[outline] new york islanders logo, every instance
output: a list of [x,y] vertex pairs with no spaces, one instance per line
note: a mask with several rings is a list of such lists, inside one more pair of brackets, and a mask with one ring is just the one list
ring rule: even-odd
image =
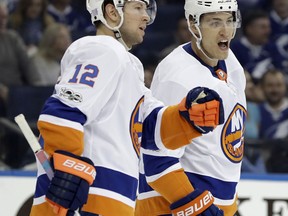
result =
[[140,107],[144,100],[144,97],[142,97],[137,103],[132,113],[130,121],[130,134],[134,149],[138,157],[139,157],[140,153],[141,141],[142,133],[142,129],[143,125],[142,118],[140,114]]
[[244,147],[244,132],[245,128],[244,124],[246,119],[247,113],[244,107],[239,104],[237,104],[234,108],[224,126],[223,129],[221,137],[221,146],[224,153],[227,158],[231,161],[235,163],[240,163],[243,157]]

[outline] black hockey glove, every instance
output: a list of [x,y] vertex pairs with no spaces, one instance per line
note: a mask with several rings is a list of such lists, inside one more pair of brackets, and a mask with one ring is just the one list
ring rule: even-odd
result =
[[95,179],[96,173],[93,162],[89,158],[81,157],[65,151],[58,150],[51,156],[51,163],[54,170],[54,176],[51,181],[50,185],[46,194],[46,200],[50,203],[53,208],[54,213],[58,215],[75,215],[71,213],[84,205],[87,201],[89,188]]

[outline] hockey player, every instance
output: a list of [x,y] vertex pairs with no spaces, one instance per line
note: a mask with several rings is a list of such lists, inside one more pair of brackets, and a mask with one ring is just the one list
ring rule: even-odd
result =
[[[54,176],[50,182],[43,169],[39,166],[37,184],[31,216],[74,215],[75,210],[82,215],[89,216],[101,215],[106,216],[133,216],[138,185],[140,140],[142,132],[151,135],[152,144],[154,139],[168,146],[174,138],[180,141],[173,147],[178,148],[183,145],[189,144],[190,140],[201,135],[206,131],[211,131],[219,124],[223,122],[223,109],[221,100],[216,92],[207,88],[193,88],[178,106],[163,107],[163,104],[152,97],[149,89],[144,86],[144,76],[143,67],[139,60],[127,51],[134,45],[142,42],[146,26],[154,21],[155,13],[155,3],[151,0],[87,0],[87,8],[97,29],[97,35],[84,37],[71,44],[64,55],[61,62],[61,77],[56,85],[54,94],[47,100],[39,117],[38,126],[41,135],[40,142],[51,160],[51,164],[54,170]],[[198,121],[198,115],[204,115],[205,119]],[[204,128],[200,132],[198,128]]]
[[[152,94],[167,105],[174,104],[187,94],[189,89],[199,86],[205,86],[218,92],[223,101],[225,119],[224,124],[217,127],[214,131],[192,140],[191,144],[174,152],[159,142],[147,142],[150,138],[143,132],[141,150],[143,157],[140,180],[140,192],[136,205],[136,216],[174,215],[181,216],[187,215],[214,216],[219,215],[233,216],[237,210],[237,194],[236,187],[240,177],[241,162],[243,157],[244,137],[244,122],[246,117],[245,78],[243,69],[229,48],[230,42],[234,36],[236,29],[240,24],[240,17],[236,0],[213,1],[185,0],[185,11],[188,27],[192,35],[191,42],[181,45],[160,62],[156,69],[151,86]],[[183,168],[187,177],[183,178]],[[175,146],[178,140],[173,140]]]

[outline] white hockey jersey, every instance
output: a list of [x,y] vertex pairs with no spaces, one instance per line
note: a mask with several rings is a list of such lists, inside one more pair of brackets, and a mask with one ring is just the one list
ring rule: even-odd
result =
[[[96,170],[96,178],[89,191],[88,201],[80,211],[107,216],[133,216],[137,191],[139,175],[139,158],[142,129],[148,134],[154,134],[151,143],[155,139],[164,141],[170,136],[179,137],[182,141],[181,145],[188,144],[187,133],[190,138],[199,136],[179,114],[177,106],[169,107],[164,107],[162,103],[152,97],[150,90],[144,86],[144,72],[142,64],[135,56],[128,52],[120,42],[109,36],[87,36],[73,42],[64,55],[61,62],[61,77],[55,87],[55,92],[46,102],[41,112],[38,123],[38,127],[41,135],[39,140],[50,157],[55,150],[63,150],[90,158],[94,163]],[[45,200],[45,195],[50,182],[42,167],[38,164],[38,172],[37,183],[33,206],[31,212],[31,216],[37,216],[41,215],[50,216],[54,215],[50,206]],[[171,129],[172,122],[177,122],[176,126]],[[161,135],[160,130],[166,133]],[[158,115],[159,111],[163,115]]]
[[[230,49],[228,59],[219,62],[216,68],[210,67],[197,57],[193,51],[190,43],[180,46],[162,60],[156,69],[151,87],[152,94],[166,105],[179,103],[189,90],[198,86],[203,86],[214,90],[219,94],[222,99],[224,108],[225,120],[224,124],[216,127],[214,131],[192,140],[191,144],[177,151],[173,151],[165,150],[162,143],[156,140],[155,145],[162,150],[152,151],[147,146],[142,145],[143,160],[140,181],[140,192],[137,203],[137,216],[154,215],[169,214],[169,203],[164,201],[157,192],[152,190],[146,183],[161,181],[162,177],[182,167],[194,188],[199,188],[205,190],[209,190],[213,195],[215,199],[215,203],[224,210],[225,215],[234,215],[236,208],[237,193],[236,189],[240,176],[241,163],[244,149],[244,124],[246,116],[245,79],[243,69]],[[162,184],[173,185],[178,181],[173,181],[169,183],[163,181]],[[150,200],[158,204],[152,207]],[[154,164],[161,164],[160,160],[164,161],[161,167]]]
[[[137,58],[125,50],[124,46],[116,40],[108,36],[88,36],[75,41],[67,50],[61,62],[61,77],[55,87],[55,92],[47,101],[40,115],[38,125],[41,135],[40,140],[49,156],[57,149],[66,150],[78,155],[88,157],[94,162],[97,174],[95,181],[90,189],[88,202],[81,210],[103,215],[121,215],[126,216],[133,215],[138,184],[139,170],[138,166],[143,117],[157,107],[163,104],[150,97],[150,90],[144,86],[144,79],[143,66]],[[45,201],[45,195],[49,181],[43,169],[38,165],[38,175],[37,186],[31,215],[54,215]]]

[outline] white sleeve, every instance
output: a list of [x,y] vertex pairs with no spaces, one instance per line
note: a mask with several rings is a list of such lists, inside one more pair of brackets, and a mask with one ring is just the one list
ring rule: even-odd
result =
[[94,43],[90,44],[84,46],[72,47],[66,51],[61,63],[61,81],[55,86],[56,94],[53,95],[64,103],[71,107],[76,107],[87,116],[87,123],[91,120],[95,119],[114,92],[121,73],[121,60],[118,55],[113,49],[101,44]]

